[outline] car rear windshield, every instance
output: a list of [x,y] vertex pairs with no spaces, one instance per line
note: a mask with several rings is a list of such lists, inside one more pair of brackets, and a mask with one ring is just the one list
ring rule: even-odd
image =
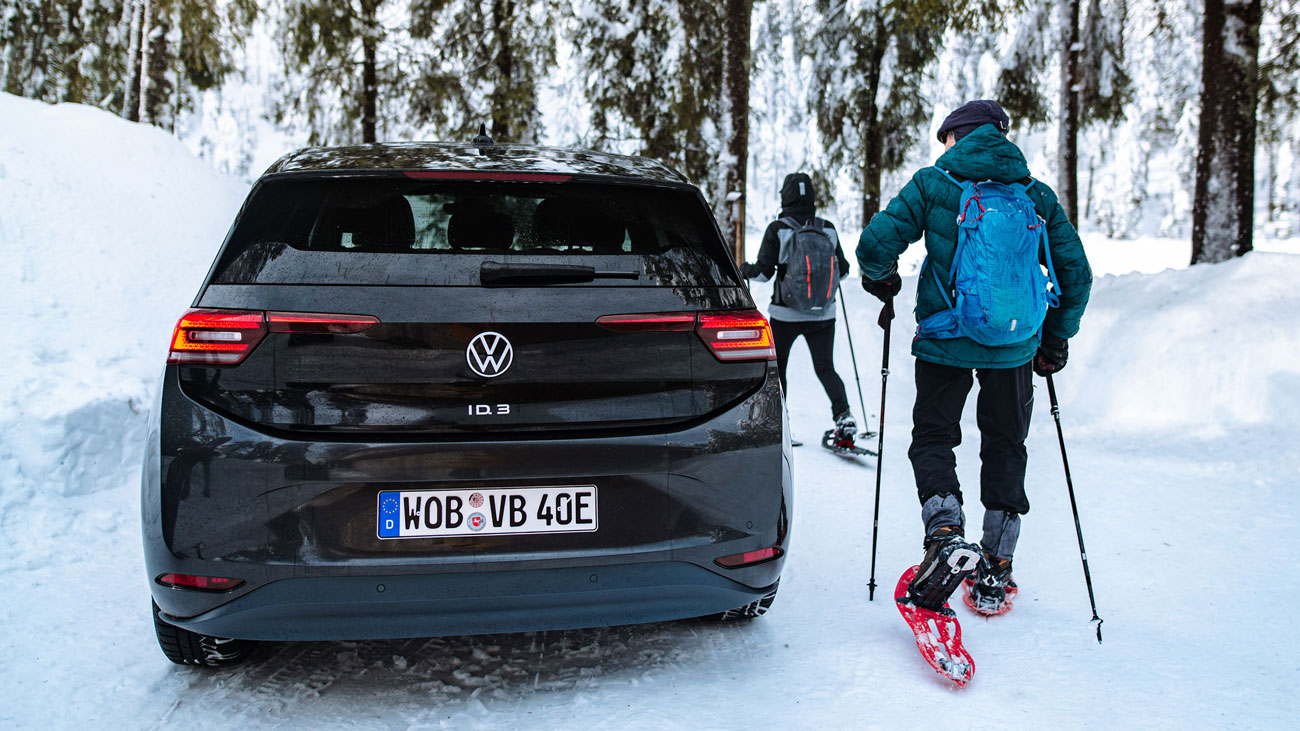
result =
[[708,208],[693,190],[575,182],[554,183],[417,180],[403,178],[335,178],[264,181],[255,189],[215,269],[213,284],[480,285],[481,268],[486,261],[513,266],[578,265],[621,275],[592,278],[587,286],[717,286],[737,283]]

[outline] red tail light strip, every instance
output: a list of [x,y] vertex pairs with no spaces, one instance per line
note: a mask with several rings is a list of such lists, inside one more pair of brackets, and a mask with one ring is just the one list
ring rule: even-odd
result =
[[224,592],[237,588],[245,583],[243,579],[238,579],[171,573],[166,573],[158,576],[156,580],[160,585],[176,588],[215,592]]
[[408,171],[404,173],[408,178],[423,180],[499,181],[506,182],[544,182],[559,183],[568,182],[572,175],[556,174],[458,171]]
[[775,359],[776,355],[769,323],[756,309],[743,311],[688,313],[651,313],[608,315],[597,318],[596,322],[599,326],[618,332],[657,332],[694,330],[718,360],[731,362]]
[[309,313],[279,312],[267,312],[268,327],[271,332],[300,333],[351,333],[362,332],[380,323],[379,319],[373,316],[357,315]]
[[694,329],[696,320],[696,313],[648,313],[642,314],[608,315],[597,318],[596,323],[600,326],[614,331],[627,332],[676,331],[688,331]]
[[713,561],[720,566],[731,569],[754,565],[779,558],[784,554],[780,547],[772,546],[737,554],[717,558]]
[[318,313],[272,312],[237,310],[193,309],[182,316],[175,327],[168,359],[168,364],[213,365],[236,365],[243,361],[264,338],[267,332],[317,334],[342,334],[362,332],[380,323],[379,319],[372,316]]

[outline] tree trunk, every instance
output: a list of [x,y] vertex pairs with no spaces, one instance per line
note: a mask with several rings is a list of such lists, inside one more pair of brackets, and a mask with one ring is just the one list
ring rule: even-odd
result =
[[141,0],[131,0],[131,21],[128,33],[128,47],[126,85],[122,115],[130,121],[139,121],[141,32],[144,24],[142,19],[143,7]]
[[1065,0],[1061,4],[1061,35],[1062,51],[1060,75],[1061,86],[1060,120],[1058,128],[1058,157],[1059,177],[1056,192],[1069,220],[1078,226],[1077,209],[1078,190],[1077,171],[1077,146],[1079,118],[1080,53],[1081,49],[1079,28],[1080,0]]
[[1258,81],[1258,59],[1261,0],[1206,0],[1203,28],[1201,107],[1198,137],[1195,196],[1193,207],[1192,263],[1225,261],[1248,252],[1253,248],[1254,168]]
[[[167,75],[169,69],[168,34],[171,28],[170,19],[158,0],[147,1],[147,7],[152,8],[142,35],[143,50],[147,54],[142,60],[142,66],[141,121],[160,127],[164,125],[164,113],[168,106],[169,86]],[[174,123],[175,110],[173,107],[172,118]]]
[[748,153],[750,76],[751,64],[750,32],[753,0],[726,0],[726,13],[724,21],[724,47],[723,92],[726,109],[724,120],[727,130],[727,161],[724,180],[725,192],[722,215],[723,231],[732,248],[734,258],[738,266],[745,262],[745,223],[744,216]]
[[510,0],[494,0],[492,10],[495,51],[494,64],[497,74],[497,81],[490,97],[491,135],[495,142],[515,141],[522,130],[512,129],[518,119],[513,113],[514,66],[513,39],[514,2]]
[[867,71],[867,88],[863,121],[862,138],[865,142],[863,163],[862,196],[862,213],[861,226],[866,227],[881,207],[882,162],[884,145],[881,138],[879,105],[877,100],[882,69],[882,63],[888,40],[883,10],[877,8],[874,14],[875,31]]
[[136,121],[143,121],[147,123],[152,123],[148,101],[151,78],[151,32],[154,26],[154,6],[151,0],[143,0],[142,18],[140,42],[139,95]]
[[362,41],[363,51],[362,108],[362,143],[373,143],[377,141],[376,133],[377,119],[377,47],[378,43],[377,0],[363,0],[361,5],[364,30]]

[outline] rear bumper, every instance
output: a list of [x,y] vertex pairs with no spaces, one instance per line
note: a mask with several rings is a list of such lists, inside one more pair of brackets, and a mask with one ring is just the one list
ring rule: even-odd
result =
[[211,611],[187,619],[162,614],[163,621],[206,635],[257,640],[353,640],[499,633],[568,629],[673,620],[726,611],[761,598],[773,588],[753,589],[686,562],[656,562],[651,563],[463,574],[370,576],[286,579],[267,584]]
[[[285,440],[245,427],[187,398],[176,385],[174,367],[166,374],[161,402],[153,417],[142,476],[142,520],[145,562],[150,589],[165,621],[204,634],[255,639],[371,638],[501,632],[649,622],[697,616],[740,607],[764,596],[780,577],[784,559],[728,570],[714,559],[774,545],[788,552],[792,502],[791,456],[774,365],[758,392],[703,424],[674,432],[579,439],[477,442],[377,443]],[[379,490],[589,484],[601,488],[600,529],[592,533],[380,541],[376,536],[376,498]],[[241,579],[243,586],[225,594],[170,589],[154,581],[167,572]]]

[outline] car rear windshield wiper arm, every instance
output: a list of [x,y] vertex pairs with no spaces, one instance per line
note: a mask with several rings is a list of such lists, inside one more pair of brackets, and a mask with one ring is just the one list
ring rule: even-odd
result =
[[639,279],[641,273],[634,271],[602,271],[590,266],[558,264],[505,264],[487,260],[480,265],[480,280],[482,284],[508,285],[513,284],[554,284],[588,282],[597,279]]

